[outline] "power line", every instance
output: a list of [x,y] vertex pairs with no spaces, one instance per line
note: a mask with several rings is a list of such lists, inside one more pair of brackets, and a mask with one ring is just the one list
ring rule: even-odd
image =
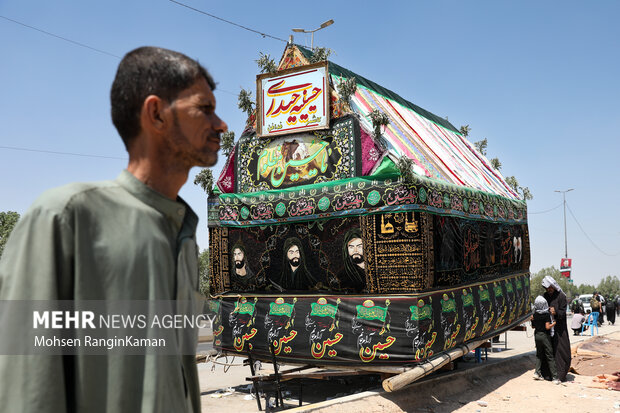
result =
[[55,151],[43,150],[27,148],[19,147],[4,146],[0,146],[0,149],[5,149],[23,151],[45,153],[54,154],[75,156],[100,158],[120,160],[127,160],[127,158],[116,157],[99,155],[85,154],[67,152]]
[[220,91],[233,96],[238,97],[238,94],[237,94],[233,92],[231,92],[227,90],[219,88],[217,88],[216,91]]
[[232,25],[260,35],[264,38],[267,37],[287,43],[289,41],[255,30],[247,27],[233,22],[219,17],[201,10],[192,7],[183,3],[179,2],[175,0],[168,0],[171,2],[187,8],[197,12]]
[[[9,18],[4,16],[0,15],[0,19],[1,18],[34,30],[48,35],[71,43],[97,52],[102,53],[120,60],[121,57],[105,51],[98,49],[76,41],[72,40],[38,28]],[[218,90],[236,97],[238,94],[229,91],[224,89],[219,88]]]
[[586,237],[595,248],[596,249],[604,255],[607,256],[612,257],[620,255],[620,252],[615,254],[610,254],[605,252],[594,243],[593,241],[585,231],[579,222],[576,218],[569,206],[567,205],[569,204],[566,205],[571,215],[577,224],[578,226]]
[[534,212],[528,212],[528,215],[541,214],[549,212],[554,210],[562,206],[563,205],[561,202],[560,204],[550,209],[544,211]]
[[38,28],[9,18],[4,16],[0,15],[0,19],[1,18],[31,29],[65,41],[100,53],[119,59],[121,59],[121,57],[105,51],[98,49],[76,41],[54,34]]

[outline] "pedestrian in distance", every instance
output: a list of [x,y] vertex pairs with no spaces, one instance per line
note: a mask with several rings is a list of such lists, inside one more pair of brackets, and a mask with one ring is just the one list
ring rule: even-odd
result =
[[606,314],[606,303],[604,298],[602,294],[598,293],[596,293],[596,299],[597,299],[599,303],[600,313],[599,319],[600,321],[599,325],[602,325],[604,322]]
[[[128,165],[115,180],[72,184],[47,191],[35,201],[13,230],[0,262],[0,300],[60,300],[64,301],[115,300],[158,302],[162,300],[171,301],[185,313],[202,307],[198,286],[198,251],[195,235],[198,217],[178,194],[193,166],[209,167],[216,164],[221,135],[228,127],[216,114],[215,84],[210,74],[196,61],[178,52],[154,47],[141,47],[126,54],[119,64],[110,94],[112,120],[128,152]],[[163,412],[200,412],[200,391],[195,356],[197,332],[193,327],[188,334],[174,335],[171,353],[157,354],[45,355],[0,356],[0,404],[2,412]],[[193,354],[182,353],[180,348],[193,345]],[[1,331],[5,338],[11,331]]]
[[606,303],[606,311],[608,322],[611,326],[615,324],[616,312],[616,308],[617,306],[616,302],[610,294],[607,298]]
[[534,380],[544,380],[544,371],[549,371],[554,384],[559,384],[558,374],[554,354],[552,342],[552,330],[556,323],[553,319],[546,299],[539,295],[535,300],[535,310],[531,320],[532,325],[535,331],[536,359],[536,366],[534,376]]
[[594,313],[594,312],[599,313],[598,321],[597,323],[599,327],[602,325],[602,318],[601,303],[599,299],[598,300],[598,295],[596,291],[595,290],[592,297],[590,300],[591,311]]
[[570,307],[573,314],[583,313],[584,311],[583,305],[581,301],[577,295],[572,301]]
[[546,290],[544,296],[549,306],[550,312],[556,322],[554,327],[555,333],[552,337],[552,342],[554,353],[555,362],[557,369],[558,379],[563,382],[566,381],[566,377],[571,364],[571,358],[570,341],[567,324],[567,300],[566,296],[555,279],[550,276],[546,276],[541,283]]

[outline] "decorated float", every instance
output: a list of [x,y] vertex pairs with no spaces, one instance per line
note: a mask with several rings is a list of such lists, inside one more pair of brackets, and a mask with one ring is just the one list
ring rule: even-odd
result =
[[[451,123],[419,107],[395,93],[336,64],[328,61],[311,64],[312,51],[289,43],[275,73],[257,75],[256,108],[218,178],[216,193],[208,199],[211,308],[218,315],[214,326],[215,348],[225,353],[270,360],[274,354],[281,363],[344,366],[365,370],[388,371],[390,366],[411,367],[446,353],[456,347],[490,338],[523,322],[529,315],[529,242],[525,203],[494,168]],[[388,122],[382,128],[372,121],[372,113],[384,113]],[[344,97],[341,86],[355,84],[353,95]]]

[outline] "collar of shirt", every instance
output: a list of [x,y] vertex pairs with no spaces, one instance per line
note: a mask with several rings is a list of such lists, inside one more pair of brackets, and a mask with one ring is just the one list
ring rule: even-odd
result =
[[177,197],[176,201],[170,199],[149,187],[139,180],[127,170],[123,170],[119,175],[116,180],[119,185],[146,204],[152,207],[164,215],[174,225],[178,232],[183,227],[184,221],[187,226],[195,231],[198,221],[198,217],[187,203],[181,197]]

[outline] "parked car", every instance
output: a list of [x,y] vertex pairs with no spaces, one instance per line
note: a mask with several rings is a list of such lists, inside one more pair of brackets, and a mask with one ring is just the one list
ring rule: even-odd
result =
[[591,298],[592,300],[593,294],[583,294],[579,296],[579,300],[581,301],[585,312],[587,313],[587,310],[591,310],[590,302]]

